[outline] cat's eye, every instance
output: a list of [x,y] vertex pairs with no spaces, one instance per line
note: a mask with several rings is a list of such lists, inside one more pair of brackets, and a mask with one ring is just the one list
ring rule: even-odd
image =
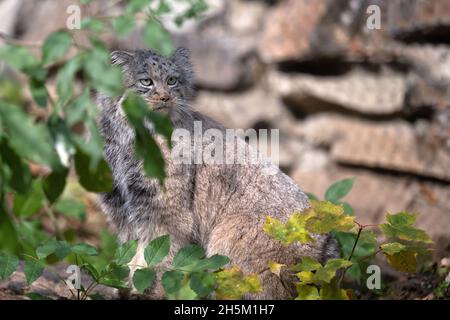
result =
[[153,83],[152,79],[148,79],[150,78],[146,79],[141,79],[140,82],[142,85],[147,87],[153,85]]
[[172,76],[167,79],[167,84],[170,86],[172,86],[176,84],[178,80],[176,77]]

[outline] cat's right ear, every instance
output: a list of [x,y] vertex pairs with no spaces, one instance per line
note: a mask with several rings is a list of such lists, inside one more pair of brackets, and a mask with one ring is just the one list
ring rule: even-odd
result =
[[130,53],[125,51],[113,51],[111,54],[111,62],[114,66],[115,65],[122,67],[128,64],[133,58],[133,54]]

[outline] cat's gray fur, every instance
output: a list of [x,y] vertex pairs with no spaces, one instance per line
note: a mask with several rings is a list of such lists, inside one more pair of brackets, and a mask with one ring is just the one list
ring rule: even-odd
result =
[[[294,211],[299,212],[309,206],[306,194],[287,176],[265,158],[255,165],[242,165],[174,164],[166,145],[161,137],[157,137],[165,157],[167,177],[162,189],[156,179],[144,176],[142,163],[135,158],[134,145],[134,132],[128,124],[120,105],[121,99],[114,100],[99,94],[98,101],[101,110],[99,120],[102,134],[106,141],[104,154],[112,169],[114,180],[114,191],[101,197],[103,209],[122,241],[137,239],[139,243],[138,252],[131,264],[141,265],[145,263],[142,253],[148,241],[165,233],[171,235],[171,250],[169,256],[163,263],[169,263],[178,249],[189,244],[201,245],[208,255],[219,254],[225,255],[246,274],[257,273],[264,288],[261,293],[246,297],[262,299],[284,299],[292,297],[295,293],[292,276],[284,268],[280,277],[270,272],[268,265],[270,260],[289,265],[299,262],[301,256],[310,256],[323,262],[329,258],[339,256],[336,241],[329,236],[317,236],[314,244],[286,246],[268,236],[263,229],[266,214],[285,222]],[[138,92],[155,107],[160,108],[171,117],[174,128],[184,128],[192,132],[194,121],[202,121],[203,131],[213,127],[224,131],[222,126],[209,118],[191,109],[190,102],[193,91],[193,74],[187,50],[180,47],[170,59],[162,57],[150,51],[137,51],[132,53],[112,52],[112,62],[124,68],[125,84],[128,89]],[[151,78],[154,83],[153,88],[142,88],[140,77]],[[179,80],[175,86],[169,86],[166,81],[168,76],[174,76]],[[151,294],[156,298],[162,298],[161,288],[156,286]],[[273,175],[264,174],[263,169],[269,167],[277,172]],[[244,140],[238,138],[237,143],[246,144]]]

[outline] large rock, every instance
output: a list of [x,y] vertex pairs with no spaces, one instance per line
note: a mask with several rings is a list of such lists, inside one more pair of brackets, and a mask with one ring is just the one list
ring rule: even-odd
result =
[[203,88],[227,91],[248,86],[256,81],[260,74],[260,63],[254,51],[256,44],[254,37],[237,37],[229,34],[221,26],[203,31],[196,30],[185,34],[177,35],[175,39],[176,46],[183,46],[189,49],[196,74],[196,83],[199,87]]
[[389,1],[390,16],[389,23],[390,31],[398,38],[409,40],[446,40],[450,34],[450,2],[439,0],[397,0],[395,1]]
[[205,114],[210,116],[230,128],[238,128],[242,129],[266,127],[275,128],[282,128],[294,123],[294,119],[289,114],[284,105],[277,99],[275,95],[271,94],[264,88],[258,87],[248,91],[232,93],[224,93],[207,91],[203,90],[199,92],[194,103],[195,108]]
[[329,114],[323,114],[310,118],[297,127],[296,131],[307,140],[318,145],[324,145],[330,148],[331,156],[334,161],[346,164],[415,174],[421,176],[450,181],[450,151],[439,144],[432,143],[433,139],[428,136],[424,135],[422,131],[428,132],[427,128],[414,127],[406,122],[399,120],[380,123],[343,117]]
[[326,12],[328,5],[328,0],[316,0],[312,1],[304,0],[287,0],[279,4],[270,14],[266,22],[262,39],[259,48],[260,56],[266,61],[274,61],[293,60],[299,57],[306,55],[310,52],[310,36]]
[[293,110],[302,113],[311,113],[333,109],[337,109],[343,111],[347,110],[370,115],[382,115],[399,113],[402,109],[407,86],[405,77],[400,73],[390,70],[384,69],[377,73],[369,72],[362,69],[357,69],[341,76],[329,76],[325,77],[302,74],[291,74],[273,73],[268,77],[271,85],[287,102]]
[[358,222],[365,224],[379,224],[384,222],[387,213],[395,213],[406,210],[417,214],[417,226],[425,230],[437,243],[437,251],[446,251],[450,243],[450,201],[450,185],[446,184],[427,182],[423,182],[409,178],[385,174],[377,174],[361,169],[349,169],[333,166],[327,166],[318,170],[305,170],[300,168],[293,171],[291,175],[304,190],[311,192],[323,199],[325,191],[332,183],[345,178],[356,177],[352,191],[343,199],[351,204],[354,209]]
[[259,52],[264,61],[269,62],[297,61],[302,62],[328,58],[346,58],[351,60],[360,59],[367,56],[370,51],[364,49],[369,45],[376,46],[380,40],[386,38],[384,29],[378,30],[369,30],[366,26],[367,15],[366,10],[370,4],[378,4],[384,12],[386,4],[383,0],[360,1],[344,0],[288,0],[280,2],[268,16],[259,46]]

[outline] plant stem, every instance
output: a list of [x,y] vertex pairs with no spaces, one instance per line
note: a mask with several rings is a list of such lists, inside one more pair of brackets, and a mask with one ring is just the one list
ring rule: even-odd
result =
[[[364,227],[360,225],[359,226],[359,227],[357,235],[354,243],[350,254],[347,260],[350,261],[351,261],[352,258],[358,242],[362,231]],[[339,288],[341,284],[342,280],[343,281],[346,271],[351,267],[346,267],[348,268],[345,268],[340,277],[338,283]]]

